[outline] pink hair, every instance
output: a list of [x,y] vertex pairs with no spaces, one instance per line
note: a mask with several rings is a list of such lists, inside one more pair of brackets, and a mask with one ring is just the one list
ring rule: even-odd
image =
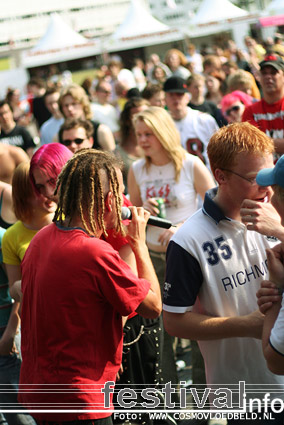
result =
[[253,97],[252,97],[244,92],[237,90],[226,95],[222,98],[221,105],[222,112],[225,116],[225,112],[230,108],[230,106],[236,102],[241,101],[245,106],[246,107],[252,104],[254,100]]
[[56,180],[63,167],[68,160],[73,156],[73,153],[65,146],[59,143],[50,143],[42,146],[36,151],[32,157],[30,164],[30,169],[29,173],[32,185],[36,193],[39,194],[35,186],[34,178],[33,173],[35,169],[39,169],[51,178]]

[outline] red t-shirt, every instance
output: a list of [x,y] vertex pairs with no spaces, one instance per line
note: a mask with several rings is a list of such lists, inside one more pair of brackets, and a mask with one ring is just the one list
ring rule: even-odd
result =
[[258,128],[272,138],[284,138],[284,97],[278,101],[272,104],[269,104],[263,99],[247,107],[244,112],[242,118],[242,122],[247,121]]
[[[108,229],[107,232],[108,233],[108,237],[106,238],[102,235],[101,239],[105,240],[113,246],[113,248],[119,251],[121,247],[122,247],[128,243],[127,239],[119,234],[116,234],[114,230],[112,229]],[[128,207],[133,205],[132,204],[123,193],[123,206],[124,206]],[[122,224],[126,225],[129,223],[129,220],[124,220]]]
[[39,231],[30,244],[22,263],[22,289],[23,293],[22,312],[22,355],[23,359],[20,378],[19,401],[29,410],[35,407],[49,409],[104,409],[103,413],[88,412],[78,413],[32,413],[37,419],[54,420],[96,419],[110,415],[109,410],[104,408],[104,395],[101,391],[106,381],[115,381],[122,357],[122,315],[126,316],[135,310],[149,291],[150,283],[146,280],[137,278],[109,243],[87,235],[83,230],[60,228],[53,223]]

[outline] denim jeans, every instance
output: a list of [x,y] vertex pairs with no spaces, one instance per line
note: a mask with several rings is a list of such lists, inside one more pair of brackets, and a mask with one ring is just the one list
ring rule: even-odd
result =
[[[13,353],[12,355],[4,356],[0,356],[0,425],[35,425],[35,421],[30,415],[16,412],[10,413],[1,412],[2,409],[22,410],[22,406],[18,404],[17,399],[18,388],[21,362],[20,354]],[[20,351],[20,333],[15,337],[15,341],[18,351]]]

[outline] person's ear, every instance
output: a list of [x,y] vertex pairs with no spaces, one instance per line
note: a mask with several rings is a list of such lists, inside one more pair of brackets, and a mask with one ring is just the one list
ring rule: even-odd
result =
[[105,197],[105,207],[106,211],[110,212],[111,210],[112,212],[113,204],[113,194],[110,190]]
[[189,103],[190,99],[190,93],[188,92],[186,92],[184,96],[185,96],[185,99],[186,103]]
[[227,181],[227,177],[225,173],[222,169],[216,168],[218,169],[215,169],[214,173],[214,177],[218,184],[218,185],[222,185],[223,184]]
[[89,148],[92,148],[93,146],[94,140],[93,142],[93,137],[90,137],[88,138],[89,142]]

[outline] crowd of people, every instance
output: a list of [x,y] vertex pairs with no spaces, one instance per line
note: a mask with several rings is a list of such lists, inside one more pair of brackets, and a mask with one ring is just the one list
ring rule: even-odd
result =
[[[119,391],[122,387],[142,405],[145,385],[164,405],[163,385],[169,381],[179,388],[176,364],[176,341],[199,341],[192,345],[192,363],[201,369],[201,375],[192,366],[193,385],[207,384],[209,388],[229,388],[243,381],[250,387],[245,400],[261,399],[264,388],[279,409],[270,409],[271,419],[259,419],[257,424],[284,424],[284,343],[282,295],[284,284],[284,229],[284,46],[280,33],[260,44],[252,37],[245,37],[246,49],[239,49],[231,39],[223,49],[215,45],[202,54],[190,43],[186,53],[172,47],[163,59],[153,53],[145,63],[136,58],[131,69],[125,68],[118,56],[114,57],[98,71],[95,80],[85,80],[81,86],[71,82],[57,83],[32,77],[28,84],[28,94],[24,99],[17,88],[8,89],[6,98],[0,101],[0,212],[1,260],[0,277],[0,423],[4,425],[107,425],[124,422],[110,411],[122,406]],[[151,419],[144,408],[135,420],[137,424],[164,425],[179,422],[169,413],[162,419]],[[169,229],[147,224],[150,215],[170,220]],[[236,425],[248,422],[229,417],[228,424]],[[124,220],[121,215],[122,207],[128,208],[130,219]],[[216,401],[212,389],[209,395],[211,408]],[[177,390],[172,400],[180,401]]]

